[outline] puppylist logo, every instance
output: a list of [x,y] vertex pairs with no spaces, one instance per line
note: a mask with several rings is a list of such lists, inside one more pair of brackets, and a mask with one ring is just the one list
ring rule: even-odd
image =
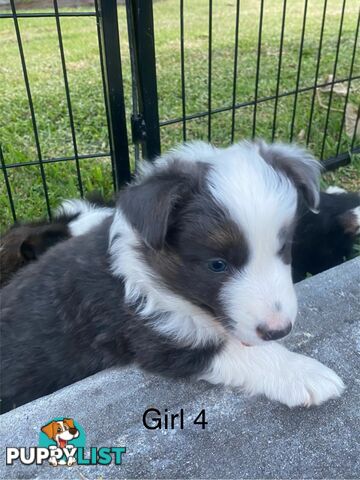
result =
[[113,462],[117,465],[121,465],[122,461],[122,454],[126,452],[126,447],[90,447],[90,455],[85,455],[85,433],[82,427],[71,418],[56,418],[41,427],[39,437],[39,447],[6,447],[6,465],[12,465],[17,461],[25,465],[41,465],[46,462],[53,466],[72,466],[76,464],[81,465],[108,465]]

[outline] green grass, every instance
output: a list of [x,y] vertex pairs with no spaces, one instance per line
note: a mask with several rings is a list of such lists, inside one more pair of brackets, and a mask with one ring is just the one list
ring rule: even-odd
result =
[[[23,39],[43,158],[73,155],[73,150],[54,18],[19,19]],[[79,153],[91,155],[108,151],[108,144],[95,22],[95,18],[62,18],[61,22]],[[9,20],[0,19],[0,86],[0,136],[6,164],[36,160],[37,156],[13,23]],[[165,120],[181,116],[179,0],[164,0],[154,4],[160,119]],[[208,28],[208,0],[186,0],[185,10],[186,112],[190,114],[207,110]],[[212,109],[232,104],[235,21],[235,0],[213,0]],[[241,0],[237,90],[237,102],[251,101],[254,97],[260,0]],[[261,61],[258,98],[275,95],[282,5],[280,0],[265,0]],[[31,166],[7,170],[19,218],[37,218],[46,212],[39,167]],[[280,87],[280,92],[295,90],[304,0],[292,0],[288,4]],[[312,85],[314,81],[323,3],[318,0],[309,0],[300,82],[300,88]],[[44,166],[52,208],[62,199],[79,195],[74,161]],[[319,77],[324,82],[333,70],[341,8],[338,0],[329,0]],[[336,78],[345,78],[349,75],[357,17],[358,0],[347,0]],[[97,189],[109,195],[112,191],[110,158],[80,160],[85,191]],[[335,154],[339,136],[344,97],[334,94],[324,154],[324,159]],[[333,183],[360,190],[360,158],[354,156],[352,166],[324,176],[323,184]],[[119,16],[127,113],[131,112],[131,81],[124,7],[119,6]],[[231,111],[212,115],[212,141],[218,145],[228,145],[231,137]],[[287,141],[289,137],[294,97],[290,96],[279,100],[276,138]],[[320,154],[327,109],[316,102],[309,146],[316,155]],[[301,142],[302,132],[307,131],[312,91],[298,95],[294,138]],[[257,112],[257,136],[271,139],[274,101],[259,104]],[[253,106],[236,110],[235,140],[252,136]],[[163,150],[182,140],[182,124],[161,128]],[[188,139],[207,139],[207,118],[187,122]],[[4,181],[0,185],[0,224],[2,228],[12,222]],[[356,106],[360,101],[360,81],[353,81],[349,101]],[[348,151],[351,140],[343,131],[340,152]],[[359,54],[354,64],[354,75],[360,75]],[[327,106],[329,94],[322,92],[321,101]]]

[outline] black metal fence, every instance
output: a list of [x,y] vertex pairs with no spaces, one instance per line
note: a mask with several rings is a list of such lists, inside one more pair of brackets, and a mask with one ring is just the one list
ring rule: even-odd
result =
[[[353,31],[346,30],[346,43],[349,53],[347,75],[338,76],[338,67],[344,35],[344,22],[348,14],[346,0],[342,0],[338,10],[338,32],[332,32],[333,42],[332,68],[327,79],[320,78],[321,64],[326,41],[324,37],[329,7],[329,0],[323,0],[318,34],[312,51],[314,68],[311,84],[302,84],[308,19],[308,0],[303,1],[300,35],[296,40],[297,62],[292,67],[295,74],[293,88],[282,89],[282,78],[286,56],[286,28],[289,4],[286,0],[279,0],[279,27],[276,50],[272,54],[271,65],[274,84],[272,93],[263,95],[259,89],[268,74],[263,51],[268,48],[263,38],[265,0],[254,1],[254,12],[248,22],[254,22],[257,29],[257,43],[246,48],[252,48],[253,70],[249,82],[253,82],[251,98],[242,98],[239,80],[244,53],[241,41],[242,1],[222,2],[221,8],[232,7],[233,46],[230,60],[223,58],[230,95],[228,104],[218,105],[214,89],[214,51],[219,56],[219,49],[214,40],[214,9],[220,6],[213,0],[202,0],[202,7],[207,9],[205,38],[199,39],[202,43],[201,55],[206,57],[206,71],[204,75],[202,91],[206,108],[199,111],[189,111],[188,102],[192,87],[187,77],[187,35],[183,0],[172,0],[177,12],[172,18],[178,25],[178,78],[174,79],[178,87],[176,102],[180,104],[180,115],[167,114],[159,120],[159,101],[164,92],[163,82],[158,89],[157,60],[153,8],[153,2],[149,0],[126,0],[126,28],[119,32],[117,0],[95,0],[94,9],[63,9],[53,0],[52,9],[23,11],[17,8],[15,0],[9,0],[9,11],[0,12],[0,20],[13,22],[31,122],[36,158],[23,158],[19,161],[13,161],[10,147],[3,140],[0,155],[3,184],[2,188],[13,220],[17,219],[16,201],[11,175],[15,169],[37,167],[47,216],[51,217],[51,203],[46,171],[46,165],[67,162],[74,162],[79,196],[84,195],[83,176],[84,171],[83,160],[110,158],[114,187],[118,188],[131,177],[131,171],[140,155],[139,146],[143,156],[151,159],[160,153],[163,131],[168,128],[180,128],[176,139],[185,141],[200,137],[212,141],[216,119],[224,114],[229,133],[221,143],[229,143],[237,140],[242,136],[267,136],[269,140],[299,141],[308,145],[317,144],[316,152],[323,161],[326,168],[334,168],[350,161],[352,155],[360,152],[357,135],[359,120],[359,107],[353,123],[352,133],[344,143],[344,132],[353,85],[360,80],[359,60],[357,56],[359,25],[359,10]],[[20,21],[25,18],[40,22],[45,18],[53,18],[55,22],[73,155],[46,157],[43,152],[31,84],[29,78],[23,37]],[[70,18],[93,18],[96,22],[97,36],[108,136],[108,148],[89,153],[80,151],[77,138],[78,133],[74,119],[72,90],[69,84],[66,53],[64,47],[62,25],[63,19]],[[339,85],[344,87],[341,103],[341,109],[337,108],[336,139],[328,148],[329,128],[335,96]],[[129,71],[131,71],[131,104],[125,99],[122,60],[124,56],[124,44],[128,54]],[[320,132],[318,125],[314,126],[319,91],[325,91],[327,98],[323,111]],[[297,121],[302,95],[306,95],[307,106],[305,128],[298,132]],[[283,100],[292,102],[286,104],[286,114],[290,116],[286,129],[279,132],[279,124],[285,110],[279,107]],[[262,122],[264,128],[258,131],[260,110],[265,106],[270,113]],[[239,112],[244,116],[248,128],[239,131],[236,126]],[[202,133],[191,128],[192,122],[207,122]],[[166,64],[161,66],[161,75],[166,75]],[[220,56],[230,54],[220,50]],[[163,8],[160,1],[155,7]],[[6,223],[10,215],[0,222]],[[3,84],[1,88],[6,90],[7,85]]]

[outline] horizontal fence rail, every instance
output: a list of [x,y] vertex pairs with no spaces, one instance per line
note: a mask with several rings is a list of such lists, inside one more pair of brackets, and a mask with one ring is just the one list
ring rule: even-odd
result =
[[[303,12],[298,54],[296,80],[294,89],[282,91],[280,87],[281,79],[284,42],[286,35],[287,8],[289,2],[282,0],[281,28],[279,39],[276,89],[274,94],[265,96],[259,95],[259,81],[261,77],[261,58],[263,21],[265,0],[254,1],[254,13],[258,7],[258,31],[255,61],[256,69],[253,98],[242,101],[237,101],[237,87],[240,43],[239,38],[239,20],[241,16],[241,0],[236,0],[234,13],[235,29],[232,98],[232,104],[221,106],[214,108],[212,98],[212,48],[213,38],[212,34],[213,24],[212,16],[213,4],[212,0],[208,1],[209,26],[208,35],[208,90],[207,109],[191,113],[186,113],[186,87],[185,58],[186,30],[184,26],[184,2],[180,0],[179,4],[180,24],[180,48],[182,115],[177,117],[160,120],[160,127],[182,125],[182,137],[185,141],[189,136],[187,127],[191,121],[203,119],[207,119],[207,140],[212,141],[212,116],[231,111],[231,130],[230,139],[232,143],[235,139],[235,113],[248,107],[253,107],[252,128],[249,136],[253,138],[257,136],[257,114],[259,105],[274,102],[272,125],[270,140],[274,141],[276,136],[279,100],[289,97],[293,97],[293,102],[289,136],[280,140],[290,142],[295,141],[295,126],[297,115],[298,99],[300,94],[311,93],[309,120],[307,126],[303,143],[309,147],[312,132],[315,107],[317,93],[322,89],[329,88],[329,99],[327,103],[325,126],[321,134],[319,156],[325,168],[329,170],[345,165],[350,162],[352,154],[360,154],[360,145],[357,139],[359,128],[359,109],[347,151],[340,151],[345,122],[346,113],[352,84],[360,81],[360,69],[357,54],[360,12],[357,12],[357,20],[354,35],[349,39],[353,46],[351,55],[350,70],[348,76],[337,78],[337,68],[342,37],[345,12],[347,1],[343,0],[340,5],[339,14],[340,19],[338,32],[333,34],[336,39],[335,57],[331,76],[332,80],[322,81],[319,74],[324,40],[324,29],[328,11],[328,0],[324,0],[322,9],[320,33],[318,41],[314,79],[312,84],[305,86],[301,86],[304,43],[307,31],[308,9],[308,0],[303,1]],[[341,113],[338,140],[332,155],[324,156],[325,145],[328,138],[328,128],[334,94],[334,86],[347,83],[345,99]],[[356,89],[360,92],[360,83]]]
[[[44,12],[18,12],[15,0],[10,0],[11,13],[0,13],[0,21],[8,19],[13,20],[18,50],[21,62],[23,79],[25,85],[32,124],[32,128],[37,155],[37,159],[28,159],[20,162],[12,161],[10,155],[6,162],[2,147],[1,152],[1,166],[12,219],[16,221],[15,195],[12,189],[8,171],[25,167],[38,167],[41,178],[47,215],[51,220],[52,212],[50,204],[49,189],[44,166],[66,162],[75,162],[78,194],[83,198],[84,192],[81,161],[89,159],[111,158],[113,182],[115,189],[130,179],[130,169],[127,130],[125,114],[121,61],[117,15],[117,7],[116,0],[94,0],[94,11],[60,11],[58,0],[52,0],[52,11]],[[20,19],[30,20],[35,18],[39,23],[43,19],[54,19],[55,21],[63,82],[72,143],[73,155],[44,158],[39,137],[39,129],[36,116],[31,85],[28,73],[27,61],[23,46],[23,39],[19,23]],[[72,103],[71,90],[68,78],[66,54],[64,49],[61,19],[83,19],[92,17],[96,23],[98,47],[98,52],[101,68],[101,73],[108,130],[109,142],[109,150],[87,154],[79,153]]]
[[[28,112],[26,116],[31,132],[20,152],[6,124],[3,139],[0,131],[0,166],[4,180],[0,185],[0,205],[4,206],[0,224],[2,228],[19,219],[47,215],[50,219],[54,207],[64,198],[84,195],[95,188],[109,195],[130,180],[141,148],[143,157],[153,159],[172,143],[200,138],[225,145],[243,138],[253,138],[266,131],[267,140],[297,141],[314,149],[326,168],[333,169],[349,163],[353,154],[360,154],[358,133],[360,112],[358,102],[354,113],[354,100],[360,97],[360,69],[357,49],[359,37],[359,9],[351,30],[348,20],[352,0],[342,0],[336,8],[337,30],[332,31],[332,59],[326,79],[323,74],[323,59],[328,53],[328,23],[334,7],[329,0],[322,0],[319,9],[316,34],[312,33],[312,3],[308,0],[296,0],[301,13],[295,41],[290,34],[293,3],[288,0],[277,0],[277,30],[271,62],[273,91],[263,89],[270,63],[266,56],[269,40],[266,33],[269,3],[265,0],[250,3],[245,0],[229,0],[222,8],[231,8],[231,15],[226,18],[226,27],[221,27],[223,11],[219,13],[219,1],[203,0],[191,5],[185,0],[153,1],[145,0],[128,0],[119,6],[115,0],[94,0],[94,4],[78,9],[62,8],[60,0],[52,0],[48,7],[38,11],[20,9],[15,0],[9,0],[8,8],[0,11],[0,43],[6,46],[1,39],[2,25],[12,23],[13,43],[17,48],[7,60],[19,62],[21,76],[16,80],[23,85]],[[31,27],[34,37],[44,23],[56,38],[59,70],[63,87],[62,116],[68,120],[64,155],[50,155],[46,140],[52,127],[45,124],[39,110],[39,89],[35,87],[38,80],[31,55],[31,35],[27,29]],[[82,57],[75,60],[68,22],[79,22],[79,36],[86,22],[93,22],[96,52],[82,48]],[[79,92],[75,71],[87,67],[96,56],[99,66],[97,73],[102,101],[93,104],[86,98],[94,94],[92,85]],[[230,93],[218,100],[219,27],[231,31],[230,48],[224,49],[224,80]],[[92,115],[107,127],[101,142],[97,137],[96,127],[87,135],[79,118],[91,119]],[[285,86],[283,79],[289,56],[289,37],[296,45],[293,64],[294,82]],[[248,49],[252,50],[251,73],[247,86],[250,93],[244,91],[242,70]],[[171,7],[168,19],[174,25],[168,40],[162,33],[166,9]],[[310,37],[314,39],[311,45],[313,72],[304,80]],[[244,18],[254,33],[251,45],[244,41]],[[345,38],[349,65],[347,72],[339,67],[343,57]],[[298,126],[300,112],[303,117],[305,110],[307,121],[300,136]],[[201,33],[196,36],[190,26],[195,17]],[[349,112],[352,107],[352,132],[347,128]],[[269,108],[265,126],[262,108]],[[338,88],[343,88],[340,106],[337,95]],[[12,88],[2,81],[2,92]],[[319,107],[321,91],[326,105]],[[199,56],[198,62],[190,59],[194,52]],[[332,123],[334,110],[337,114],[336,124]],[[56,144],[52,150],[61,151],[61,145]],[[172,80],[165,82],[167,69]],[[193,97],[195,88],[202,100]],[[71,188],[65,187],[71,175]],[[101,106],[104,120],[97,111]],[[86,47],[86,37],[79,41]],[[42,78],[46,95],[46,79]],[[284,127],[285,113],[289,121]],[[9,67],[1,61],[5,71]],[[97,138],[92,145],[92,134]]]

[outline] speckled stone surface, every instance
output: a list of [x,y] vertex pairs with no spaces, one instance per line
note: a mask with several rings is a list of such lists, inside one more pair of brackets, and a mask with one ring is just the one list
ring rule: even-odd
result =
[[[300,309],[298,320],[292,335],[284,342],[292,349],[313,356],[337,371],[348,387],[341,399],[331,401],[321,407],[290,409],[262,398],[249,398],[238,392],[204,383],[176,382],[145,374],[133,368],[105,371],[48,396],[21,407],[0,417],[0,441],[1,445],[0,478],[75,479],[140,478],[277,478],[299,479],[360,478],[360,281],[360,259],[356,259],[341,266],[300,283],[297,287]],[[87,436],[86,446],[127,446],[122,465],[96,466],[52,467],[46,463],[41,466],[5,465],[5,446],[37,446],[40,427],[54,417],[72,416],[84,429]],[[147,430],[142,423],[143,411],[152,406],[175,413],[184,409],[184,430]],[[206,411],[207,426],[205,430],[191,422],[204,407]]]

